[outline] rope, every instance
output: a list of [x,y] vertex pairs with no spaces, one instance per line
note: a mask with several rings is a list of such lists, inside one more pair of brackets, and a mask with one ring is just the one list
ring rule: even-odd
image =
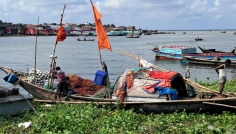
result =
[[35,109],[28,100],[29,99],[25,98],[22,94],[18,94],[21,95],[23,97],[32,108],[33,110],[37,112]]

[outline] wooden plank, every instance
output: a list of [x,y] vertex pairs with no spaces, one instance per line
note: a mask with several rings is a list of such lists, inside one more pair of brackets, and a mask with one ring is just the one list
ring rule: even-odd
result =
[[203,102],[203,104],[207,104],[211,105],[222,106],[226,107],[235,108],[236,110],[236,106],[227,105],[225,104],[215,103],[207,102]]
[[93,103],[94,104],[117,104],[117,102],[100,102],[86,101],[59,101],[45,100],[41,100],[35,99],[34,102],[50,103],[60,103],[75,104],[89,104]]

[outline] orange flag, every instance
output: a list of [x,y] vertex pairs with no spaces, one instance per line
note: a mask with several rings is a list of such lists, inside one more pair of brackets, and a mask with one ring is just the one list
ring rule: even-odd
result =
[[62,25],[62,21],[64,13],[64,11],[66,7],[64,4],[63,13],[61,17],[60,24],[57,35],[56,43],[56,45],[58,41],[62,41],[66,39],[66,34],[67,36],[66,31],[63,27]]
[[96,27],[96,30],[98,42],[98,47],[100,51],[100,49],[104,49],[104,48],[109,50],[112,51],[110,43],[106,33],[103,27],[101,20],[102,15],[98,12],[95,6],[93,5],[92,0],[90,0],[93,10]]

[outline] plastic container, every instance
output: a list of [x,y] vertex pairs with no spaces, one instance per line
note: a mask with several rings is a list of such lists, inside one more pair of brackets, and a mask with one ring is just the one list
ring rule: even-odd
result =
[[17,77],[15,75],[11,74],[10,76],[9,74],[8,81],[10,83],[15,83],[17,81]]
[[178,100],[178,94],[176,90],[172,90],[172,94],[173,93],[171,97],[172,100]]
[[106,72],[99,70],[98,70],[95,75],[94,81],[93,82],[98,85],[103,85],[104,79],[105,81]]
[[172,100],[178,100],[178,95],[176,94],[174,95],[172,95]]

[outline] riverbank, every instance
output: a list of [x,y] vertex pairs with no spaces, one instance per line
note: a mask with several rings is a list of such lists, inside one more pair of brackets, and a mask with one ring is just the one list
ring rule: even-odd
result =
[[[234,113],[226,112],[214,114],[204,113],[200,113],[201,111],[197,113],[187,113],[184,111],[177,111],[171,114],[146,114],[141,111],[135,113],[131,110],[126,110],[120,109],[116,106],[112,107],[103,106],[101,107],[94,104],[58,104],[47,104],[34,102],[33,105],[35,111],[31,112],[26,109],[20,116],[9,116],[5,115],[0,117],[0,124],[1,126],[0,133],[65,133],[69,134],[78,133],[88,133],[92,134],[103,133],[111,133],[115,134],[126,133],[134,134],[143,133],[209,133],[236,133],[235,121],[236,123],[236,114]],[[236,92],[234,87],[236,79],[227,81],[224,92],[231,91]],[[198,81],[200,83],[208,87],[216,86],[218,85],[217,81],[211,83],[207,81],[206,82]],[[24,123],[26,122],[31,124],[26,128],[17,126],[21,123]]]

